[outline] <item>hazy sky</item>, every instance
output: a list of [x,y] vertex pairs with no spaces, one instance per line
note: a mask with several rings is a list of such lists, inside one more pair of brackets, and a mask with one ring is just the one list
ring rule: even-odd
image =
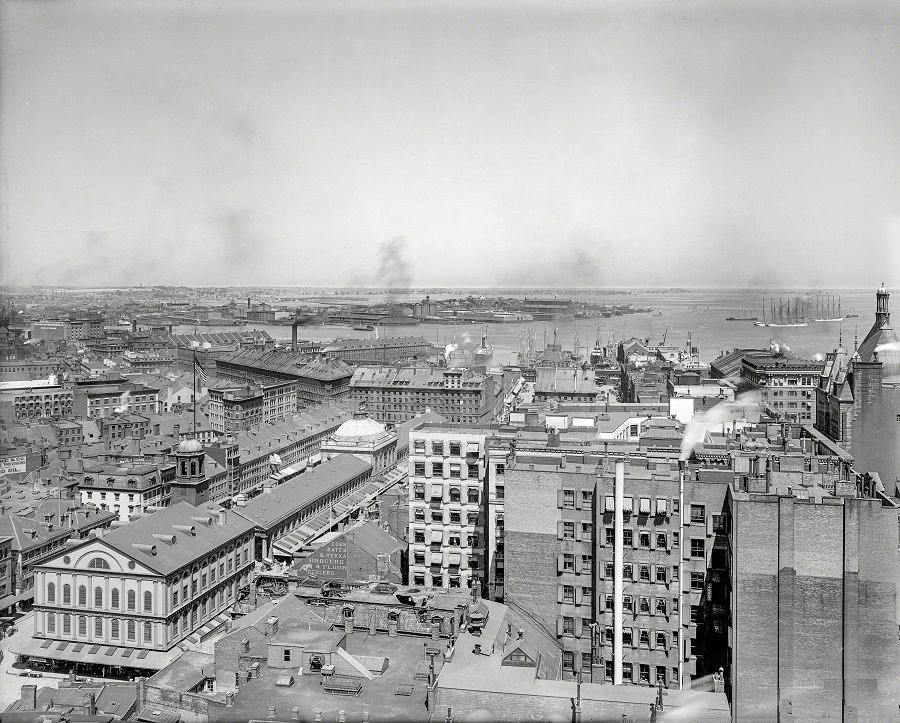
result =
[[5,281],[50,284],[378,284],[397,280],[417,285],[671,286],[900,285],[900,2],[546,2],[210,2],[21,2],[2,0],[2,145]]

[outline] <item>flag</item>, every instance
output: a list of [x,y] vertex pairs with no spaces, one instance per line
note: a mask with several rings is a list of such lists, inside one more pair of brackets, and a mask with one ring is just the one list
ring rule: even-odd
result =
[[194,353],[193,363],[194,363],[194,375],[204,381],[208,381],[208,376],[203,369],[196,356],[196,353]]

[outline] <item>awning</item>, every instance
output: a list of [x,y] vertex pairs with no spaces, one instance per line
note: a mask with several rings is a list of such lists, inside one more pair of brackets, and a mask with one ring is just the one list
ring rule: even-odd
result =
[[57,644],[46,648],[42,648],[43,640],[28,637],[10,647],[10,652],[29,657],[38,657],[56,661],[61,660],[110,666],[133,667],[145,669],[159,670],[167,666],[181,652],[176,646],[173,653],[158,651],[139,650],[120,646],[97,646],[96,652],[91,652],[95,646],[88,647],[84,644],[69,645],[69,641],[52,641]]
[[432,499],[441,499],[443,496],[443,485],[438,485],[432,484],[431,489],[431,495],[430,495]]
[[460,566],[461,557],[460,553],[450,553],[448,563],[451,566]]
[[639,512],[642,514],[650,514],[651,510],[651,500],[648,498],[640,498],[639,503]]
[[0,599],[0,609],[4,609],[12,606],[22,601],[31,600],[34,598],[34,588],[30,588],[30,589],[17,595],[13,594],[7,595],[1,598]]
[[666,513],[667,509],[667,500],[662,498],[656,500],[657,506],[657,513],[662,514]]
[[479,444],[474,442],[468,442],[466,445],[466,450],[467,454],[472,454],[470,453],[479,454]]
[[430,537],[432,543],[443,543],[443,531],[437,530],[432,530]]

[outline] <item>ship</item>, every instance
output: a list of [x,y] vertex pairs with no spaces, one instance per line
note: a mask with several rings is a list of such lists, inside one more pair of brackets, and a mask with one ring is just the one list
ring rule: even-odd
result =
[[487,327],[485,326],[481,341],[481,345],[477,348],[475,350],[473,354],[473,366],[486,368],[491,365],[493,358],[493,347],[487,343]]
[[816,302],[816,315],[812,320],[816,322],[838,322],[842,321],[847,317],[841,314],[841,306],[840,297],[838,297],[837,306],[835,309],[834,299],[834,295],[825,295],[824,300],[821,294],[817,293]]
[[763,317],[762,321],[758,320],[753,323],[757,326],[764,327],[807,327],[809,323],[800,307],[799,299],[795,298],[792,306],[790,298],[785,305],[783,298],[779,298],[777,313],[775,308],[774,299],[770,299],[770,310],[768,319],[766,313],[766,305],[764,296],[763,301]]
[[755,321],[759,320],[757,316],[750,316],[750,311],[742,311],[740,316],[732,316],[726,317],[725,321]]

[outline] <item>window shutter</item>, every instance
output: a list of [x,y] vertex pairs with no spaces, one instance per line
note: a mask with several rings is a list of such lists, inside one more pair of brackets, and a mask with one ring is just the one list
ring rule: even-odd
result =
[[575,586],[575,605],[578,606],[584,604],[583,599],[582,588],[579,586]]
[[[650,609],[649,613],[652,617],[656,615],[656,597],[651,597],[649,601],[650,605]],[[651,630],[651,637],[653,633]]]
[[576,489],[573,493],[574,497],[574,501],[575,509],[582,510],[581,490]]
[[564,504],[564,493],[562,489],[557,490],[557,508],[562,509]]
[[670,566],[666,566],[666,582],[667,586],[671,584],[672,580],[672,569]]
[[574,636],[580,638],[582,634],[582,618],[576,617],[574,620]]
[[690,538],[685,538],[681,540],[682,559],[686,561],[691,559],[690,542]]
[[598,527],[596,530],[596,535],[598,546],[602,547],[606,547],[606,529],[602,527]]
[[656,649],[656,630],[650,630],[649,635],[650,639],[649,641],[650,649],[652,650]]
[[582,540],[582,526],[579,521],[575,521],[574,526],[574,538],[577,542]]
[[557,554],[557,570],[558,574],[563,572],[564,566],[564,558],[562,554]]
[[641,528],[634,528],[632,536],[632,548],[636,550],[639,546],[640,534]]
[[557,521],[557,537],[560,541],[564,538],[564,525],[563,521]]
[[632,563],[632,582],[639,582],[639,571],[640,567],[638,563]]
[[561,637],[563,634],[563,619],[561,616],[557,618],[557,623],[556,627],[557,637]]
[[561,604],[563,601],[563,586],[561,585],[557,585],[557,602]]
[[656,550],[656,529],[649,527],[648,528],[650,535],[650,550]]
[[713,534],[712,515],[706,515],[706,533],[707,537],[711,537]]

